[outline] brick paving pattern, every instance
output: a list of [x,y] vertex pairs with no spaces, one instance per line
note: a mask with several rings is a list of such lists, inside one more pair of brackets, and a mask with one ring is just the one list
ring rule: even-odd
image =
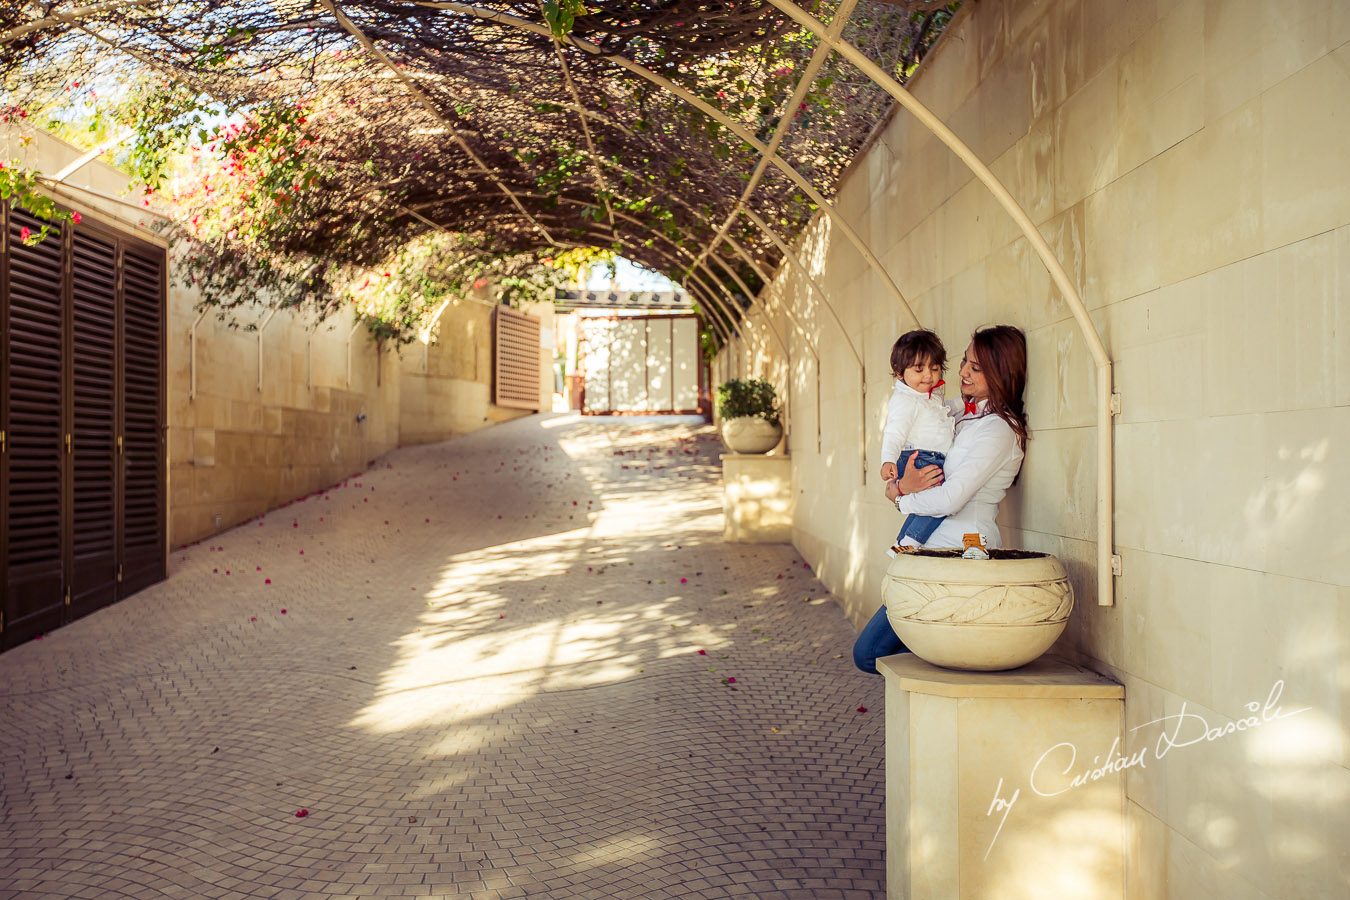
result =
[[148,591],[0,656],[0,900],[11,898],[492,898],[869,900],[884,897],[882,681],[853,671],[848,654],[854,630],[790,545],[732,545],[721,541],[719,442],[708,425],[690,418],[601,419],[544,414],[447,442],[397,450],[346,481],[172,556],[170,579]]

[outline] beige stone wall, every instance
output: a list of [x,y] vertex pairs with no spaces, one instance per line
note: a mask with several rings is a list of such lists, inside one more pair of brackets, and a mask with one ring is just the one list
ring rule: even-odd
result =
[[[1113,3],[1094,0],[980,0],[959,19],[914,84],[915,92],[990,164],[1030,214],[1073,276],[1113,359],[1124,409],[1115,430],[1118,551],[1125,562],[1114,608],[1096,606],[1094,372],[1084,340],[1040,264],[987,192],[951,154],[904,113],[894,116],[842,183],[837,206],[880,258],[924,324],[938,331],[956,361],[975,326],[1009,321],[1028,331],[1031,370],[1027,399],[1033,434],[1020,484],[1005,503],[1001,520],[1006,543],[1055,552],[1069,565],[1080,603],[1060,648],[1125,683],[1128,728],[1186,710],[1222,726],[1283,680],[1284,709],[1309,708],[1284,726],[1178,749],[1128,776],[1129,898],[1328,897],[1350,893],[1350,474],[1350,303],[1350,5],[1333,0],[1272,4],[1246,0]],[[797,545],[859,623],[877,607],[887,544],[900,523],[876,476],[891,341],[913,324],[856,252],[823,216],[801,243],[802,257],[846,326],[840,331],[800,272],[785,265],[766,295],[772,319],[793,346],[790,366],[762,324],[718,361],[717,375],[767,372],[791,385]],[[1133,737],[1142,746],[1157,741],[1156,724]],[[799,333],[781,310],[786,303],[807,327]],[[848,348],[851,341],[867,366],[863,377]],[[866,447],[866,483],[862,484],[859,445]]]
[[[191,329],[198,316],[196,292],[176,284],[169,289],[167,323],[167,441],[169,465],[169,546],[173,548],[211,536],[298,497],[332,485],[399,444],[441,440],[528,413],[498,408],[491,404],[492,347],[491,302],[479,296],[448,305],[430,344],[378,347],[345,313],[321,322],[285,310],[270,318],[264,305],[240,312],[233,327],[211,311],[197,324],[194,385]],[[56,195],[71,208],[161,245],[167,244],[147,229],[156,216],[124,195],[127,176],[97,161],[80,169]],[[56,173],[82,153],[39,131],[0,130],[0,159],[19,158],[41,172]],[[541,385],[542,408],[550,408],[552,379]],[[18,137],[26,132],[33,142],[21,145]],[[551,320],[552,308],[534,313]]]
[[492,406],[492,324],[493,304],[473,298],[447,304],[428,342],[417,341],[401,349],[399,356],[401,399],[399,443],[410,444],[441,440],[524,415],[529,412]]
[[[390,349],[378,350],[363,327],[355,330],[348,316],[337,316],[321,324],[287,311],[277,313],[261,332],[262,376],[259,388],[259,333],[229,326],[210,311],[196,327],[196,394],[191,396],[191,360],[189,330],[197,317],[195,293],[176,286],[170,290],[168,355],[169,373],[170,544],[176,546],[214,534],[295,498],[331,485],[398,444],[400,421],[399,371]],[[259,308],[255,319],[260,326],[268,313]]]

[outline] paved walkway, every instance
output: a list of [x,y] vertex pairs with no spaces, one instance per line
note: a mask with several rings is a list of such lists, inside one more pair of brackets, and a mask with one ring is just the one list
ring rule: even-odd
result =
[[396,450],[362,475],[174,555],[167,582],[0,657],[0,898],[493,898],[856,900],[884,897],[881,682],[853,671],[847,653],[854,631],[790,546],[722,543],[716,436],[698,419],[601,419],[546,414],[502,425],[448,443]]

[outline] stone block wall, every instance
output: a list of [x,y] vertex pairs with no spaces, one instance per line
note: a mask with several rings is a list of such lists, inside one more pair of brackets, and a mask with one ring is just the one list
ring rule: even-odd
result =
[[[1350,889],[1350,470],[1350,302],[1350,5],[1330,0],[1269,4],[1248,0],[1113,3],[1094,0],[983,0],[969,4],[912,84],[914,92],[985,159],[1023,205],[1073,277],[1114,362],[1124,409],[1115,427],[1116,548],[1125,563],[1114,607],[1098,607],[1095,594],[1095,373],[1085,341],[1043,268],[990,195],[938,141],[900,110],[846,175],[835,204],[877,255],[921,321],[944,338],[955,367],[975,326],[1005,322],[1023,327],[1029,340],[1031,440],[1020,482],[1005,501],[1000,522],[1006,544],[1050,551],[1066,560],[1079,602],[1059,650],[1125,683],[1127,724],[1139,746],[1156,747],[1162,717],[1188,712],[1217,727],[1232,723],[1282,683],[1282,708],[1307,710],[1283,725],[1190,745],[1128,772],[1128,898],[1136,899],[1331,897]],[[791,345],[790,366],[757,316],[744,339],[720,356],[715,377],[765,373],[792,390],[791,444],[797,495],[794,541],[859,624],[879,605],[886,546],[900,524],[877,475],[890,342],[916,323],[824,215],[799,242],[803,262],[845,324],[841,331],[800,269],[785,264],[760,300]],[[794,328],[785,305],[807,326]]]

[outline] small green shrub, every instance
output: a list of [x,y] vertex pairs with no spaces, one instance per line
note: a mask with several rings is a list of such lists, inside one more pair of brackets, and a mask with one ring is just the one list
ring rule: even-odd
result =
[[776,401],[776,391],[771,383],[763,379],[733,379],[721,384],[717,390],[718,413],[723,420],[744,417],[757,416],[775,425],[779,424],[779,413]]

